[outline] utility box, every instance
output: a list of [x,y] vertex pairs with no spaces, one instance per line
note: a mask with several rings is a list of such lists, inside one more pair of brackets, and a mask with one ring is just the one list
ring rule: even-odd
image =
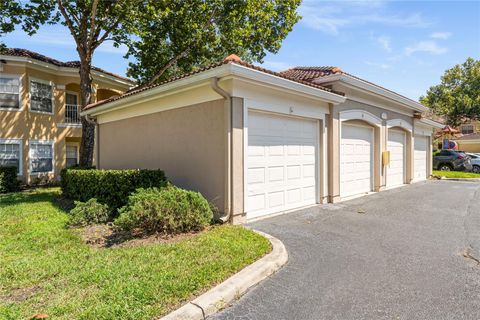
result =
[[390,151],[383,151],[382,154],[382,160],[383,166],[389,166],[390,164]]

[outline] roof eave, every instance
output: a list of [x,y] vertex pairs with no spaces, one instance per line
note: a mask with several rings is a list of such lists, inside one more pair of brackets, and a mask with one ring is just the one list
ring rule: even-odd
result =
[[275,75],[267,73],[237,64],[231,64],[232,68],[232,75],[256,81],[267,83],[273,86],[298,92],[311,96],[322,99],[329,103],[338,104],[346,101],[346,97],[329,91],[326,89],[318,88],[304,84]]
[[329,82],[338,81],[348,84],[373,93],[394,101],[403,105],[406,107],[415,111],[424,112],[429,110],[428,108],[419,103],[386,89],[368,82],[352,76],[347,74],[333,74],[335,75],[326,76],[315,80],[315,84],[316,83],[320,84]]
[[[44,68],[61,72],[74,73],[78,74],[78,68],[73,67],[59,66],[51,63],[38,60],[33,58],[27,57],[21,57],[17,56],[5,55],[0,54],[0,60],[19,62],[27,63],[39,66]],[[132,80],[129,80],[125,78],[119,77],[97,70],[92,69],[92,74],[98,77],[112,81],[130,87],[136,83]]]
[[439,129],[444,127],[444,125],[440,123],[430,119],[421,118],[423,119],[419,119],[418,122],[425,125],[435,128],[437,128]]
[[269,85],[298,92],[312,97],[321,99],[329,103],[337,104],[345,101],[346,97],[318,88],[317,88],[291,80],[233,63],[228,63],[203,71],[199,73],[140,92],[123,98],[84,110],[81,114],[86,115],[95,116],[115,109],[124,107],[127,104],[134,102],[138,103],[141,101],[147,100],[155,96],[173,92],[208,81],[212,78],[222,78],[228,76],[238,77],[254,81],[268,83]]

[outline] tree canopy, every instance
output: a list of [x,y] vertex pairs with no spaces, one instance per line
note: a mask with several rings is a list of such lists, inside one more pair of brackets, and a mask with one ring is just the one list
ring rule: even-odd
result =
[[425,95],[420,98],[421,103],[431,108],[434,113],[445,117],[448,125],[457,126],[463,122],[471,120],[480,120],[480,61],[469,57],[463,64],[456,65],[452,68],[447,70],[441,78],[441,83],[437,85],[430,87]]
[[[302,0],[48,0],[0,0],[0,37],[19,26],[29,35],[35,34],[41,26],[61,24],[69,30],[75,43],[80,62],[80,91],[82,109],[93,101],[92,80],[91,70],[93,57],[96,49],[106,41],[113,41],[115,46],[126,45],[128,50],[125,58],[132,58],[127,74],[136,79],[143,85],[157,82],[180,73],[187,72],[223,58],[228,54],[234,53],[249,61],[261,62],[267,52],[277,52],[282,42],[299,19],[297,9]],[[80,166],[91,166],[93,157],[94,143],[94,124],[87,118],[82,116],[82,140],[80,150]]]
[[248,61],[261,62],[267,51],[275,53],[279,50],[281,43],[299,19],[296,11],[301,1],[297,0],[246,0],[242,1],[234,0],[150,0],[144,9],[137,12],[137,16],[128,27],[136,37],[128,43],[129,50],[127,55],[135,58],[129,67],[128,75],[143,83],[152,83],[172,76],[181,73],[187,72],[215,61],[220,61],[228,55],[234,53]]

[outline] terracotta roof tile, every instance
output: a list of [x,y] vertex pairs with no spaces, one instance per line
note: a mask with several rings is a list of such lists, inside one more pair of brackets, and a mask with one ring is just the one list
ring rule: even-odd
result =
[[395,94],[416,103],[420,103],[419,102],[404,96],[396,92],[364,79],[344,71],[340,67],[324,66],[308,67],[300,66],[298,67],[294,67],[281,72],[280,73],[290,77],[306,81],[314,82],[314,80],[323,77],[329,76],[335,74],[343,74],[370,84]]
[[338,67],[328,66],[322,66],[320,67],[294,67],[279,73],[289,77],[298,79],[306,81],[311,81],[320,77],[328,76],[334,74],[339,74],[344,72]]
[[[74,68],[80,68],[80,61],[73,61],[63,62],[49,57],[36,52],[31,51],[26,49],[16,48],[8,48],[0,52],[1,55],[13,56],[20,57],[24,57],[33,59],[61,67]],[[126,81],[131,82],[135,82],[130,79],[107,71],[97,67],[92,66],[92,70],[94,70],[120,79]]]
[[221,62],[213,64],[179,76],[171,78],[167,80],[160,83],[145,87],[140,87],[136,89],[135,88],[129,91],[122,95],[101,101],[90,105],[85,108],[85,110],[94,108],[104,104],[123,99],[130,96],[173,82],[202,72],[208,70],[221,66],[225,64],[233,63],[255,70],[279,77],[305,85],[329,92],[331,92],[340,95],[344,95],[343,93],[334,91],[317,84],[292,77],[291,76],[276,72],[242,61],[238,56],[234,55],[230,55]]

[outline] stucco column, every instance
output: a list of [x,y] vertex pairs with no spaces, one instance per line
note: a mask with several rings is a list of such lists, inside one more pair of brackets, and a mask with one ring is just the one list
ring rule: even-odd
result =
[[414,138],[413,131],[411,132],[407,132],[406,137],[407,141],[406,142],[406,183],[408,184],[412,183],[414,176]]
[[335,111],[334,105],[330,104],[329,109],[330,113],[328,116],[328,123],[327,127],[328,145],[327,151],[328,163],[328,201],[332,203],[340,201],[340,136],[339,138],[340,131],[340,127],[341,123],[339,119],[339,113]]
[[244,194],[244,154],[246,151],[244,147],[244,98],[232,97],[232,108],[231,112],[232,122],[232,164],[231,168],[232,172],[232,194],[231,198],[232,204],[232,223],[237,224],[246,222],[246,214],[244,208],[245,197]]
[[322,119],[320,122],[319,136],[320,138],[320,153],[319,157],[320,161],[320,166],[319,170],[320,174],[320,196],[319,203],[328,203],[328,169],[329,171],[328,164],[328,135],[327,131],[326,118]]
[[433,153],[432,148],[433,134],[429,135],[431,136],[427,136],[428,141],[427,148],[427,179],[432,175],[433,165]]
[[383,165],[382,156],[382,152],[387,149],[385,144],[387,139],[385,139],[386,130],[383,124],[380,126],[376,126],[374,129],[374,192],[383,191],[385,184],[385,173],[386,171]]

